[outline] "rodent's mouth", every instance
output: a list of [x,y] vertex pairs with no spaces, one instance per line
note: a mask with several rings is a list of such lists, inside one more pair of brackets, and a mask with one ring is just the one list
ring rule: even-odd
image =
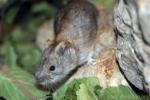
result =
[[42,78],[37,80],[36,86],[40,89],[46,91],[55,92],[62,84],[63,86],[63,82],[64,84],[66,80],[64,77],[62,80],[58,80],[56,81],[55,79],[55,82],[52,78],[48,78],[48,80],[46,77],[42,77]]
[[54,83],[52,82],[53,78],[51,78],[48,76],[45,76],[41,77],[36,77],[36,84],[37,88],[39,88],[41,90],[53,92],[59,87]]
[[53,79],[48,76],[47,77],[45,76],[41,77],[36,77],[37,84],[38,83],[42,85],[43,84],[44,86],[45,82],[46,84],[48,80],[52,80]]
[[43,82],[40,83],[37,83],[36,86],[41,90],[46,91],[55,92],[55,90],[59,87],[55,84]]
[[37,84],[44,85],[52,81],[54,79],[50,77],[52,76],[47,75],[39,76],[38,76],[39,75],[35,76]]

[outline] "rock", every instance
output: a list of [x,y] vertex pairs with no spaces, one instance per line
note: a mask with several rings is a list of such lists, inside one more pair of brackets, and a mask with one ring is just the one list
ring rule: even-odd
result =
[[149,92],[150,83],[149,78],[150,80],[150,43],[150,18],[149,14],[150,6],[149,0],[119,0],[119,1],[114,10],[114,23],[116,28],[117,40],[117,57],[119,64],[120,68],[122,71],[127,80],[134,86],[138,89],[145,92]]

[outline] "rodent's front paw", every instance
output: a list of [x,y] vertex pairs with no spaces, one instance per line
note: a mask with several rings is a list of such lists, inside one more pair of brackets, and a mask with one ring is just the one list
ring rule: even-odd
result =
[[96,64],[96,60],[92,58],[90,58],[87,63],[88,66],[94,66]]

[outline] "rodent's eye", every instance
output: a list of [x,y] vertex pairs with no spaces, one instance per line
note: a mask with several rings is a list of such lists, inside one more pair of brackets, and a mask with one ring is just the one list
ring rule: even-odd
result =
[[55,69],[55,66],[51,65],[53,66],[50,66],[49,70],[52,71],[56,70]]

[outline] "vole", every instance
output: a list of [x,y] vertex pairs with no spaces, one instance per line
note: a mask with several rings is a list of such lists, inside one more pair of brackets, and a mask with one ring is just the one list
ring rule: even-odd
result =
[[72,0],[62,8],[59,12],[55,22],[54,28],[54,32],[55,36],[53,41],[52,42],[43,52],[43,53],[40,65],[36,74],[37,83],[46,89],[52,91],[54,91],[69,79],[71,75],[77,68],[83,64],[88,63],[90,63],[92,60],[93,51],[97,34],[97,18],[98,14],[97,10],[94,6],[94,5],[85,0]]

